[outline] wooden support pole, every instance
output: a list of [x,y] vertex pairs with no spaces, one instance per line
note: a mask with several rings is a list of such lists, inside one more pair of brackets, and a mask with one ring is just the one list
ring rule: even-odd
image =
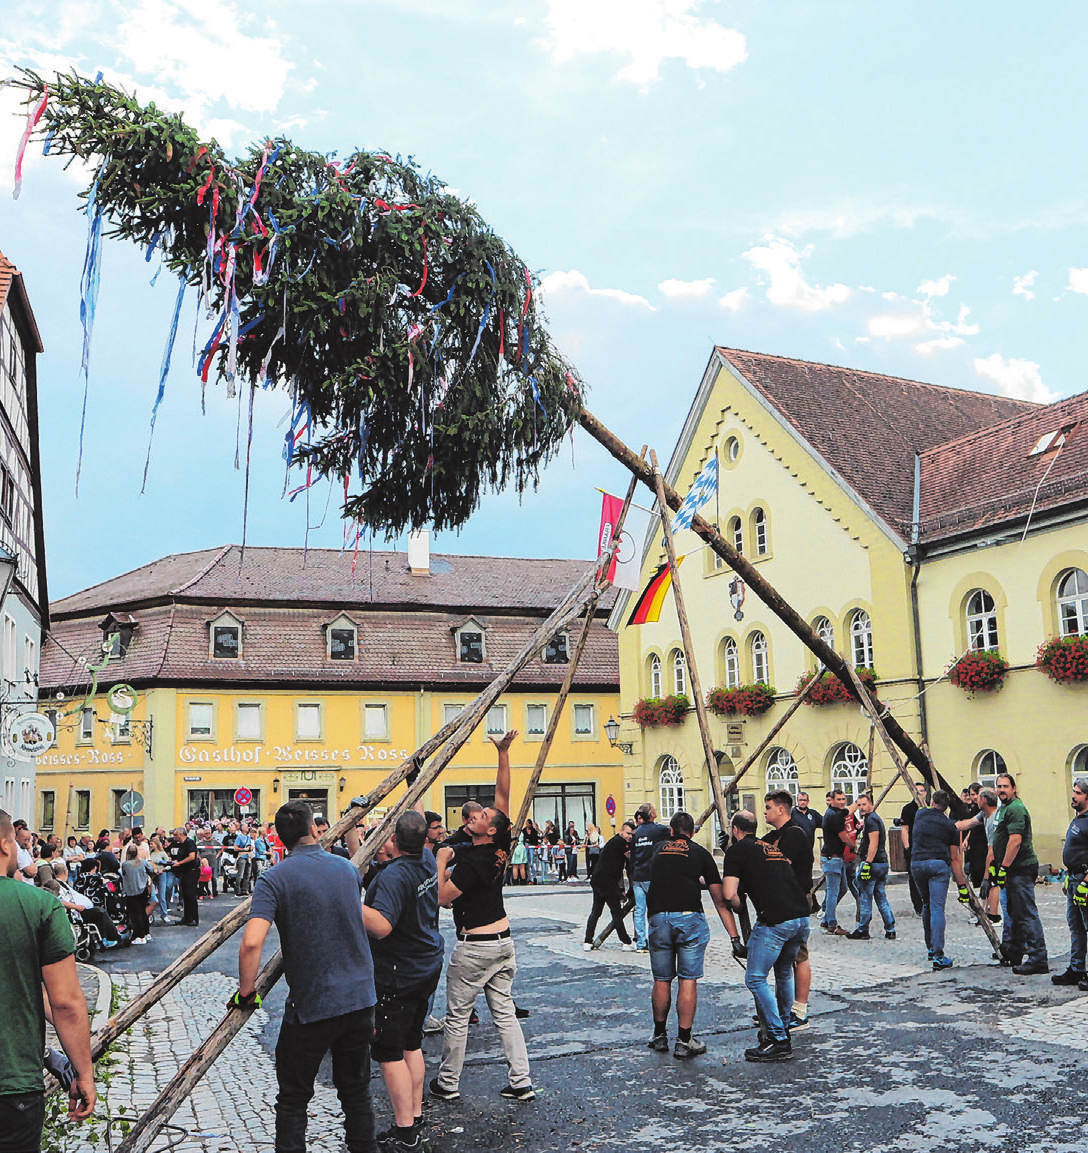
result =
[[[763,740],[738,769],[729,785],[723,790],[726,796],[738,790],[738,784],[741,778],[752,767],[797,710],[801,706],[823,676],[826,670],[820,669],[812,679],[802,688],[783,715],[774,725]],[[703,813],[696,824],[696,831],[698,831],[714,811],[715,806],[711,804]]]
[[696,713],[712,793],[723,831],[728,828],[726,808],[716,757],[710,733],[706,707],[694,652],[689,622],[679,577],[679,570],[670,522],[670,517],[656,453],[651,450],[651,464],[666,549],[672,580],[672,587]]

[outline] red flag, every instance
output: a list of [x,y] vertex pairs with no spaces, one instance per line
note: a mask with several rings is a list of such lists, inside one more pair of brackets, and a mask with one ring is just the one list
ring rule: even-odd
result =
[[[623,500],[604,492],[602,503],[602,510],[598,542],[598,559],[611,548],[615,528],[623,507]],[[614,583],[617,559],[614,554],[610,563],[606,576],[610,583]]]

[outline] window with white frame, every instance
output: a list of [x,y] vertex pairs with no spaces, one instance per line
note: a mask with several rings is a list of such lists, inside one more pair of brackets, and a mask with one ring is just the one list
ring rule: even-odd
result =
[[111,712],[109,720],[109,735],[112,742],[117,743],[129,743],[131,739],[131,728],[130,717],[126,714]]
[[210,655],[215,659],[238,659],[242,653],[242,622],[229,613],[225,613],[211,622],[210,635]]
[[547,706],[543,704],[527,704],[526,709],[526,727],[527,735],[531,737],[541,737],[545,735],[547,724]]
[[1074,782],[1079,778],[1088,778],[1088,745],[1083,745],[1075,750],[1070,760],[1071,776]]
[[871,619],[866,611],[858,609],[852,613],[850,619],[850,629],[852,660],[855,668],[874,668],[874,656]]
[[34,639],[25,635],[23,647],[23,680],[27,683],[31,683],[38,670],[36,662],[37,645]]
[[3,676],[6,681],[13,682],[20,678],[17,663],[17,626],[14,618],[4,613],[3,622]]
[[213,738],[214,732],[214,705],[209,702],[189,702],[187,708],[187,740],[209,740]]
[[388,709],[385,703],[364,703],[364,740],[386,740],[389,736]]
[[687,690],[687,674],[685,657],[682,651],[674,649],[671,660],[673,693],[677,695],[685,695]]
[[347,617],[342,615],[332,622],[328,629],[328,647],[327,654],[330,660],[345,661],[355,661],[357,654],[357,629],[353,622]]
[[734,516],[728,521],[727,530],[727,536],[731,541],[735,550],[739,553],[743,552],[744,539],[743,524],[741,518]]
[[1057,604],[1061,636],[1072,636],[1088,634],[1088,575],[1078,567],[1065,572],[1059,581],[1057,593]]
[[973,650],[987,650],[996,649],[999,643],[996,608],[994,600],[990,593],[982,589],[976,589],[968,596],[966,607],[966,621],[968,646]]
[[478,625],[471,623],[461,627],[456,633],[457,658],[460,663],[483,663],[485,659],[485,645],[484,632]]
[[765,635],[760,631],[752,632],[749,642],[753,682],[759,684],[770,685],[769,656],[768,645]]
[[768,752],[766,765],[766,792],[782,790],[789,791],[795,800],[799,792],[799,778],[798,767],[792,754],[786,748],[775,747]]
[[739,649],[735,639],[728,637],[723,641],[722,650],[724,681],[724,688],[733,689],[739,687],[741,683],[741,677],[739,653]]
[[574,735],[580,737],[594,736],[594,705],[586,703],[573,705]]
[[258,741],[262,739],[262,706],[261,702],[243,701],[237,703],[235,707],[235,739],[242,741]]
[[826,616],[819,616],[812,622],[812,629],[821,640],[831,648],[834,649],[834,626],[831,620]]
[[769,538],[766,514],[764,508],[758,507],[754,510],[752,518],[756,556],[764,556],[769,554]]
[[507,708],[505,704],[495,704],[488,710],[486,722],[486,732],[488,736],[495,735],[503,735],[507,730]]
[[983,787],[996,788],[997,776],[1007,772],[1006,762],[999,752],[991,749],[987,749],[980,752],[975,760],[975,778]]
[[668,822],[673,814],[685,808],[685,797],[683,777],[679,764],[673,756],[665,755],[659,763],[660,779],[659,797],[660,801],[659,812],[663,821]]
[[835,749],[832,762],[831,783],[833,791],[845,792],[849,804],[868,789],[868,765],[865,753],[853,742],[844,742]]
[[297,703],[295,710],[296,729],[295,736],[296,740],[303,741],[313,741],[320,740],[322,736],[322,707],[320,703]]
[[660,698],[663,694],[663,687],[662,664],[660,657],[656,654],[650,656],[649,665],[650,697]]
[[456,719],[463,710],[462,704],[443,704],[443,726],[447,725]]
[[82,743],[90,743],[94,741],[95,735],[95,718],[96,716],[94,708],[85,708],[81,711],[80,718],[79,741]]

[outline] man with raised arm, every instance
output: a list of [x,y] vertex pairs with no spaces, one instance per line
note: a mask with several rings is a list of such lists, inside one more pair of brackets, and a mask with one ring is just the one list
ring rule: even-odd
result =
[[498,757],[494,806],[480,809],[469,816],[464,827],[473,842],[455,851],[447,845],[438,850],[439,904],[452,908],[458,942],[447,968],[446,995],[447,1010],[442,1058],[438,1076],[430,1081],[430,1093],[443,1101],[460,1099],[459,1082],[465,1057],[469,1020],[478,993],[484,993],[501,1041],[508,1068],[508,1084],[500,1091],[503,1097],[524,1102],[536,1098],[530,1077],[527,1051],[512,994],[512,982],[517,969],[511,932],[503,901],[503,883],[511,845],[509,748],[518,732],[509,731],[500,739],[492,738]]

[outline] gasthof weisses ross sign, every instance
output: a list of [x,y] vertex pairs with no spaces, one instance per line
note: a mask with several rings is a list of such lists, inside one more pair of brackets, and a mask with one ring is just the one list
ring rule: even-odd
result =
[[179,749],[178,759],[182,764],[233,765],[240,764],[259,765],[308,764],[332,764],[355,766],[391,761],[400,762],[408,758],[410,750],[379,744],[359,744],[353,749],[348,747],[334,748],[286,745],[264,746],[241,746],[231,745],[216,747],[186,744]]

